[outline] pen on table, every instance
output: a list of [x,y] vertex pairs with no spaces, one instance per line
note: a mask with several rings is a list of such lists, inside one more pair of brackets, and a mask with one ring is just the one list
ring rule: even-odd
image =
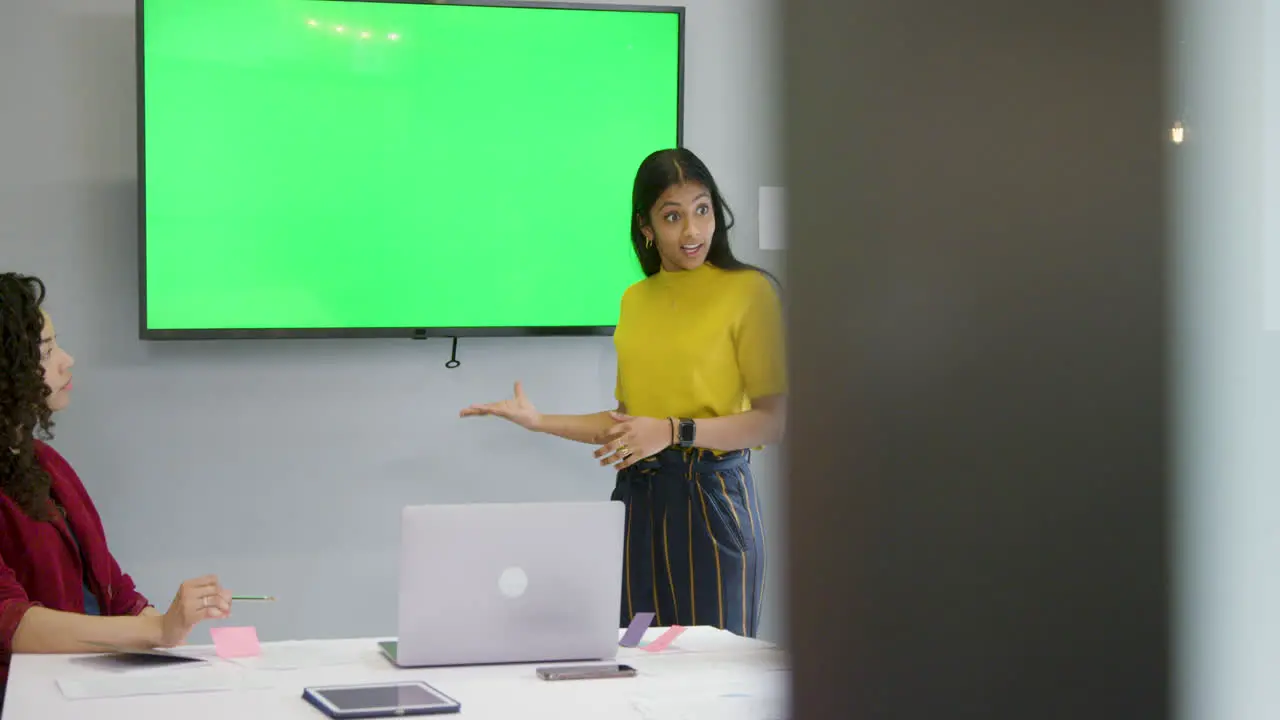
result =
[[232,601],[254,601],[273,602],[277,599],[273,596],[232,596]]

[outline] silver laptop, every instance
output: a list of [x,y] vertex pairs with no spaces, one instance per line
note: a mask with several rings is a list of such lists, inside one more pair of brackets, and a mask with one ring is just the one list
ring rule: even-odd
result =
[[618,502],[509,503],[414,506],[403,508],[397,641],[379,643],[389,660],[402,667],[565,661],[608,660],[617,656],[624,543],[624,506]]

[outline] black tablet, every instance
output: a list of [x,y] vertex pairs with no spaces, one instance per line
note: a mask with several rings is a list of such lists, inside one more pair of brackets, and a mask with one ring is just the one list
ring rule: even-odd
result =
[[460,703],[423,682],[389,683],[345,685],[305,688],[302,697],[330,717],[337,719],[394,717],[458,713],[461,709]]

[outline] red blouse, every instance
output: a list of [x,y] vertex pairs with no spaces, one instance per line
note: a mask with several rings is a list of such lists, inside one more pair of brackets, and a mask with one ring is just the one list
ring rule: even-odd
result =
[[80,479],[67,461],[48,445],[37,440],[35,446],[38,462],[51,476],[51,501],[62,508],[62,513],[55,512],[50,521],[36,521],[27,516],[8,496],[0,492],[0,687],[7,681],[14,632],[28,609],[34,606],[69,612],[84,613],[86,589],[97,598],[101,614],[106,616],[137,615],[150,603],[138,592],[132,579],[123,572],[109,551],[103,525],[95,507]]

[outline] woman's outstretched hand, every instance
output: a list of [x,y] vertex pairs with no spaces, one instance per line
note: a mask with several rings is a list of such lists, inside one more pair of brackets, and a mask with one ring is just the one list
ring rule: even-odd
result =
[[612,465],[618,470],[622,470],[671,446],[673,433],[670,420],[647,417],[635,417],[612,411],[610,415],[616,424],[605,434],[609,440],[594,452],[594,456],[599,460],[602,466]]
[[521,382],[517,381],[514,386],[514,392],[513,397],[499,402],[472,405],[460,411],[460,417],[494,416],[506,419],[528,430],[537,430],[542,417],[533,404],[524,393]]
[[221,586],[216,576],[209,575],[182,583],[168,611],[162,616],[160,644],[164,647],[175,647],[184,643],[190,632],[197,623],[207,619],[221,619],[229,616],[231,609],[231,593]]

